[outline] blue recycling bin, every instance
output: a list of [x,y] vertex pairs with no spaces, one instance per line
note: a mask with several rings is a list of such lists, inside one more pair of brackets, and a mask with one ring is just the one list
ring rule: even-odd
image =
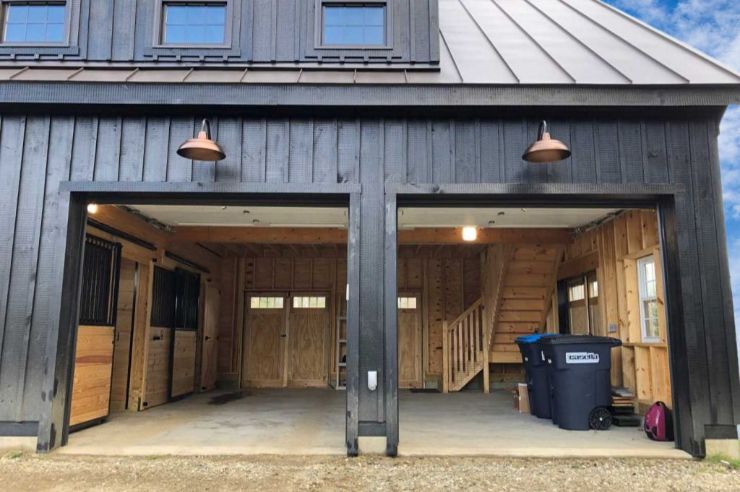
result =
[[609,409],[611,402],[611,383],[610,379],[611,361],[611,348],[621,345],[621,340],[609,337],[568,335],[564,336],[545,338],[541,340],[542,353],[546,359],[549,382],[551,414],[554,423],[564,430],[587,430],[591,429],[606,430],[611,426],[612,418]]
[[542,339],[557,336],[556,334],[530,334],[532,335],[520,336],[515,340],[521,352],[525,373],[526,382],[528,389],[530,408],[531,413],[539,418],[551,418],[550,395],[546,361],[543,355],[540,343]]

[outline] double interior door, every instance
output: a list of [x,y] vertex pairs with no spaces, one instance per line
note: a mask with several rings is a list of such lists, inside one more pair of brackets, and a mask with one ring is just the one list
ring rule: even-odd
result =
[[288,293],[274,294],[247,293],[245,301],[242,387],[322,387],[328,384],[331,318],[330,313],[330,296],[326,293]]

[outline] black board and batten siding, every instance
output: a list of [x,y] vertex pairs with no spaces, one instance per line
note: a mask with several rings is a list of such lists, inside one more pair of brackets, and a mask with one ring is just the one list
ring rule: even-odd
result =
[[[80,232],[74,220],[80,206],[70,208],[70,193],[59,192],[61,182],[125,182],[135,191],[138,183],[269,183],[276,188],[308,183],[329,187],[342,183],[362,185],[362,192],[351,199],[350,262],[357,260],[359,316],[355,364],[348,396],[350,418],[362,434],[379,434],[398,417],[395,388],[381,375],[377,392],[367,390],[367,370],[392,370],[389,340],[395,340],[383,300],[393,286],[385,286],[383,264],[394,249],[385,219],[395,208],[395,201],[388,205],[384,191],[394,184],[420,184],[439,194],[455,183],[475,189],[474,184],[579,185],[586,189],[617,189],[621,185],[670,185],[678,190],[674,203],[662,211],[663,224],[675,224],[677,235],[664,238],[666,253],[681,271],[673,287],[679,299],[668,306],[683,322],[671,332],[672,365],[682,449],[701,455],[703,438],[728,434],[738,420],[737,364],[723,220],[716,139],[718,114],[650,111],[649,115],[598,112],[598,116],[551,121],[552,133],[572,146],[573,157],[559,164],[532,166],[521,161],[522,150],[535,136],[538,121],[524,117],[486,118],[376,118],[320,115],[289,118],[221,116],[212,120],[214,136],[225,149],[228,157],[217,164],[185,161],[174,153],[179,143],[198,129],[199,117],[137,116],[62,116],[3,114],[0,119],[0,190],[4,205],[0,209],[0,422],[32,424],[48,414],[50,391],[45,385],[46,364],[56,352],[66,241]],[[58,446],[62,431],[55,427],[40,447]]]
[[311,0],[223,0],[228,4],[226,26],[228,46],[218,47],[169,48],[157,45],[156,23],[159,18],[155,9],[161,9],[162,0],[67,0],[71,11],[70,46],[55,48],[0,46],[0,60],[66,61],[110,62],[131,65],[197,63],[221,65],[225,62],[235,65],[287,64],[327,62],[356,63],[386,67],[390,64],[429,66],[439,63],[438,13],[437,0],[388,0],[388,18],[391,23],[389,49],[367,51],[352,49],[317,49],[315,30],[318,1]]

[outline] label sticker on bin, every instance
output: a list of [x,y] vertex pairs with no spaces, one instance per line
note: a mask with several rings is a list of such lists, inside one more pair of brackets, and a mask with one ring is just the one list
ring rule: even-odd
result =
[[587,352],[566,352],[566,364],[595,364],[599,363],[599,354],[595,353]]

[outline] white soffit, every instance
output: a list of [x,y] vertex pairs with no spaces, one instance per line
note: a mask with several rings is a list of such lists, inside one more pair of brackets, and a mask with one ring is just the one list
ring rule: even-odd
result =
[[343,228],[347,227],[348,220],[347,209],[340,207],[280,207],[220,206],[164,205],[136,205],[127,207],[137,211],[145,216],[170,226],[219,226],[242,227],[339,227]]
[[450,227],[471,226],[501,228],[575,228],[584,226],[617,213],[621,209],[591,208],[527,208],[515,207],[507,208],[499,207],[497,208],[400,208],[398,220],[399,228],[406,229],[432,227]]

